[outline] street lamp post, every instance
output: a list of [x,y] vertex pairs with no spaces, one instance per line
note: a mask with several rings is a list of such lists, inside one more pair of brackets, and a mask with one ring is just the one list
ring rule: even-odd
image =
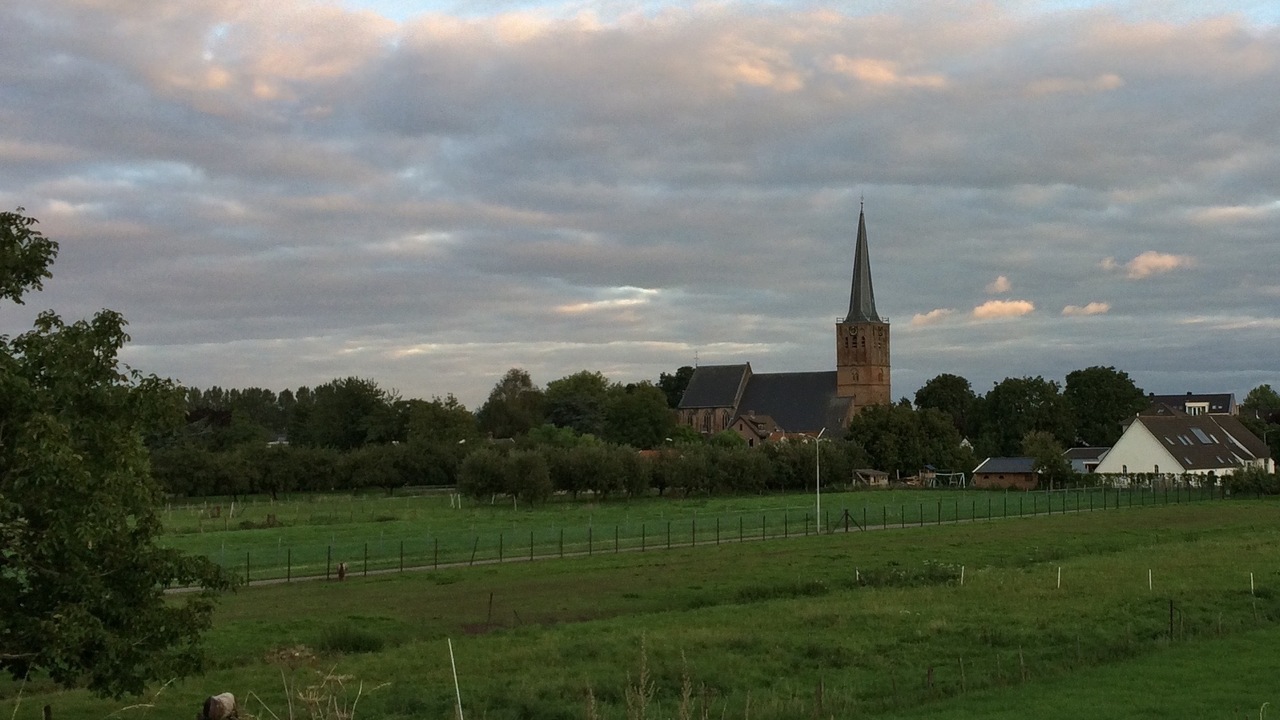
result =
[[816,510],[815,525],[821,529],[821,503],[820,480],[820,446],[822,435],[825,431],[825,427],[823,427],[815,438],[815,484]]

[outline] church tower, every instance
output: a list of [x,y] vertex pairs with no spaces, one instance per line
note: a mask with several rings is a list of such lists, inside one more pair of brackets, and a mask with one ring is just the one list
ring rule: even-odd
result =
[[852,398],[855,412],[868,405],[890,404],[890,340],[889,323],[877,314],[874,300],[864,212],[860,209],[848,316],[836,324],[837,360],[837,396]]

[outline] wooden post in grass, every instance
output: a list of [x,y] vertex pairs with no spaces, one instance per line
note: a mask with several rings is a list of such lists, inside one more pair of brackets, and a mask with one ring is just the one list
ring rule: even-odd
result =
[[472,566],[474,565],[476,555],[478,548],[478,543],[479,539],[476,535],[473,545],[473,550],[470,561],[469,565]]
[[327,550],[326,569],[325,577],[327,582],[330,578],[330,574],[332,561],[332,546],[330,545]]
[[504,550],[504,534],[500,531],[499,540],[499,544],[498,561],[500,564],[503,562]]

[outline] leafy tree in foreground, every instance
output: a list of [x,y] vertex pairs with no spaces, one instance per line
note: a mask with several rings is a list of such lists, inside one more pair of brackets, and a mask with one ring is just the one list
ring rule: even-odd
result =
[[[144,436],[176,427],[182,417],[182,394],[169,382],[118,366],[117,353],[127,340],[122,316],[105,309],[90,320],[66,324],[51,311],[39,314],[33,330],[13,338],[0,335],[0,667],[16,678],[42,672],[64,687],[85,686],[97,694],[117,696],[141,692],[149,681],[188,674],[199,669],[199,634],[209,626],[214,593],[229,583],[212,562],[158,547],[160,490],[150,476]],[[58,248],[18,212],[0,214],[0,296],[21,303],[24,292],[40,288]],[[165,587],[189,584],[207,589],[174,599],[164,596]]]

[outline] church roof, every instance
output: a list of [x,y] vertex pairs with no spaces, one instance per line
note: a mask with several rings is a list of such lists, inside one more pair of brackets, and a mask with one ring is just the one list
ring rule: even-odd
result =
[[770,373],[752,375],[738,407],[738,413],[744,415],[752,412],[772,418],[787,433],[816,433],[825,428],[831,432],[843,427],[853,399],[837,397],[837,375],[835,371],[818,372]]
[[883,322],[876,312],[872,282],[864,211],[860,211],[855,253],[855,258],[849,311],[844,322]]
[[736,407],[748,379],[752,376],[749,363],[729,365],[705,365],[696,367],[691,377],[679,405],[680,409],[714,407]]

